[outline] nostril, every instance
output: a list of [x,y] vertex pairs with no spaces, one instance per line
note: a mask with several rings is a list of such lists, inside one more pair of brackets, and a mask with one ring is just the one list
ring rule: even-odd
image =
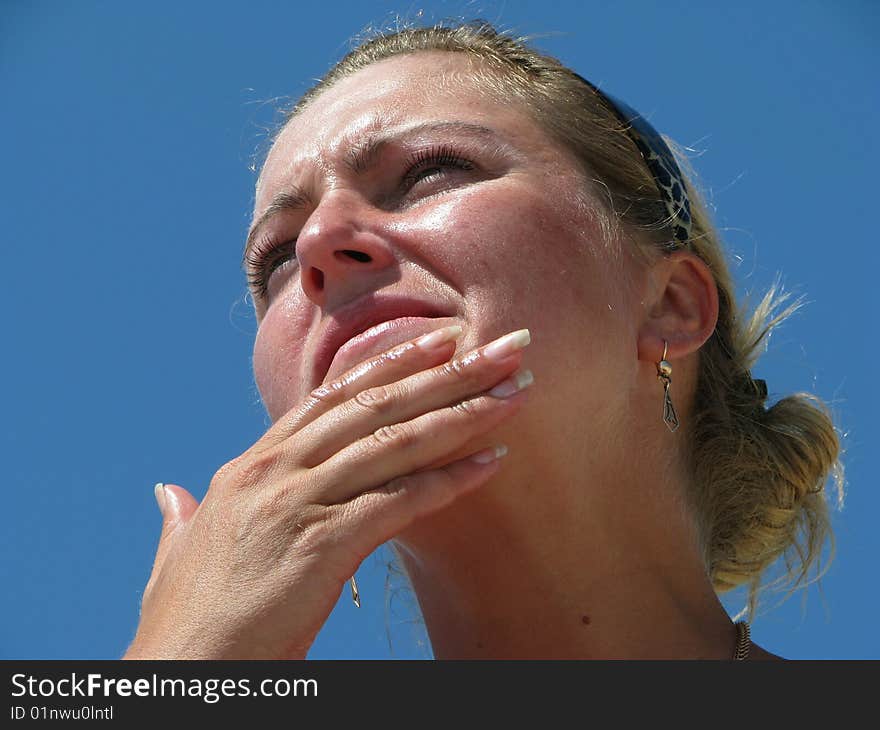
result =
[[355,259],[356,260],[362,262],[368,262],[372,259],[369,255],[360,251],[349,250],[345,250],[337,253],[337,255],[345,255]]
[[321,291],[323,288],[323,284],[324,276],[322,271],[313,267],[310,272],[310,273],[314,288],[318,291]]

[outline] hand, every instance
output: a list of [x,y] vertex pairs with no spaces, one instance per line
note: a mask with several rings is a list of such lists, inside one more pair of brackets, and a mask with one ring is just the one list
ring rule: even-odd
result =
[[429,350],[412,340],[362,364],[312,392],[305,402],[278,420],[251,448],[216,472],[201,505],[183,487],[168,485],[158,494],[164,522],[153,570],[144,592],[138,631],[123,659],[304,659],[345,585],[365,557],[419,519],[486,483],[498,468],[498,460],[483,465],[455,453],[474,455],[468,446],[518,411],[529,391],[521,390],[505,398],[484,393],[516,373],[523,352],[520,348],[494,360],[483,347],[450,361],[456,345],[452,339]]

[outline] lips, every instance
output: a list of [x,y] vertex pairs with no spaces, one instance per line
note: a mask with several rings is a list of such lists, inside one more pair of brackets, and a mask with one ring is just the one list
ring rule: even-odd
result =
[[[367,298],[362,298],[343,307],[327,321],[314,350],[312,378],[313,386],[325,381],[337,354],[341,356],[366,351],[371,343],[391,332],[403,334],[412,333],[416,330],[427,332],[439,328],[441,323],[428,323],[427,329],[423,320],[450,316],[442,306],[429,301],[403,296],[371,296]],[[349,341],[370,329],[366,338],[359,338],[354,342]],[[387,327],[374,327],[383,323],[389,323]],[[411,337],[404,336],[400,343]]]

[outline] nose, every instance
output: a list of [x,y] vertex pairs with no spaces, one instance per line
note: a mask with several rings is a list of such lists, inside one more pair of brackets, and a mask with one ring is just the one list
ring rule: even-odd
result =
[[353,192],[337,189],[324,194],[319,204],[308,218],[297,239],[296,255],[301,267],[301,285],[305,295],[316,304],[326,309],[331,309],[371,288],[378,288],[378,280],[396,262],[388,240],[382,231],[381,213]]

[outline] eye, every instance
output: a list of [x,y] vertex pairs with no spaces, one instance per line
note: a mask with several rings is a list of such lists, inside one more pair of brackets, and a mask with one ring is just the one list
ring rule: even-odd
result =
[[296,239],[277,244],[267,237],[257,240],[246,256],[246,267],[248,284],[254,294],[259,298],[267,297],[269,282],[275,272],[295,262]]
[[403,181],[409,190],[420,182],[433,181],[440,179],[454,170],[469,171],[475,168],[473,163],[460,155],[453,149],[446,145],[439,145],[413,154],[408,161],[407,170],[403,177]]

